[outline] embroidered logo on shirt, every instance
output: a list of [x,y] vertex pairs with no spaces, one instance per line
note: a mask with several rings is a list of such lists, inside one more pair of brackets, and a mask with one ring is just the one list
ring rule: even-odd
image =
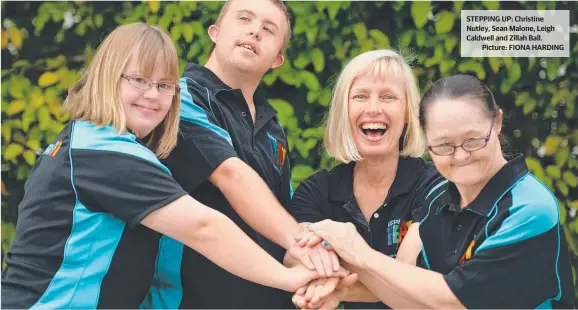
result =
[[474,246],[475,246],[475,240],[472,240],[469,245],[465,252],[462,256],[459,262],[460,265],[464,264],[467,260],[471,259]]
[[387,228],[388,240],[388,245],[392,245],[396,244],[398,249],[409,229],[413,221],[401,221],[400,219],[396,219],[388,222]]
[[273,155],[276,159],[276,161],[280,169],[282,168],[285,162],[286,158],[287,151],[286,151],[285,147],[272,136],[268,134],[271,146],[271,150]]
[[60,150],[62,143],[62,139],[61,139],[58,141],[48,146],[44,152],[43,155],[49,154],[50,157],[54,157],[59,150]]

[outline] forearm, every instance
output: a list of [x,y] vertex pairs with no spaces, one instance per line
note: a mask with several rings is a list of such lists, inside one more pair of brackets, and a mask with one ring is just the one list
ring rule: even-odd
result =
[[384,303],[393,308],[463,308],[463,306],[455,296],[448,286],[441,274],[397,261],[381,253],[372,250],[362,256],[358,265],[349,267],[352,272],[358,272],[360,281]]
[[[421,248],[421,241],[418,234],[415,234],[417,227],[415,223],[411,228],[396,256],[397,261],[416,266],[416,259]],[[344,297],[344,301],[359,302],[377,302],[382,301],[360,281],[351,286]],[[412,235],[412,229],[414,230]]]
[[342,298],[342,301],[353,302],[378,302],[381,300],[373,294],[362,282],[358,281],[348,289]]
[[217,265],[231,273],[244,279],[264,285],[281,289],[287,290],[287,285],[281,280],[286,278],[288,270],[268,254],[252,240],[226,216],[218,214],[199,231],[197,236],[187,245],[206,257]]
[[396,260],[416,266],[417,260],[422,248],[422,243],[421,239],[419,235],[419,223],[413,223],[410,227],[397,253]]
[[229,272],[247,280],[267,286],[288,290],[290,274],[290,270],[282,265],[267,253],[252,240],[237,226],[227,217],[221,213],[205,206],[188,196],[184,196],[172,203],[153,212],[143,219],[141,223],[146,226],[179,241],[203,255],[216,264]]
[[210,177],[210,181],[218,187],[241,218],[258,232],[286,249],[287,249],[296,241],[292,238],[302,231],[296,220],[284,209],[266,184],[256,172],[243,162],[236,158],[231,158],[220,165]]

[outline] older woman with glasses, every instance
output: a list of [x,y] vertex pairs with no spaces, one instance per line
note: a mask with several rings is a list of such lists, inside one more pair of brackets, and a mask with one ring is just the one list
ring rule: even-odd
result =
[[572,275],[567,246],[560,226],[557,200],[550,190],[528,171],[523,154],[507,161],[498,138],[501,130],[503,113],[497,105],[491,92],[482,82],[469,75],[457,75],[435,82],[420,103],[420,122],[426,133],[430,155],[442,178],[427,191],[422,207],[426,215],[420,222],[419,233],[423,243],[422,256],[425,269],[401,263],[370,248],[351,225],[328,221],[313,224],[310,229],[326,240],[346,263],[345,268],[358,273],[360,281],[385,303],[395,308],[559,308],[574,307]]

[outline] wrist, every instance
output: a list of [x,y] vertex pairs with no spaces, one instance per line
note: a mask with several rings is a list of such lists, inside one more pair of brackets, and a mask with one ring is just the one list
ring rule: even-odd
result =
[[281,246],[288,251],[298,242],[295,240],[295,236],[300,232],[298,232],[294,234],[292,233],[287,233],[283,236],[282,240],[282,244],[279,245]]
[[293,283],[293,273],[289,267],[283,267],[283,269],[279,274],[279,276],[275,279],[279,282],[275,284],[279,289],[290,292],[292,291]]
[[357,253],[356,254],[354,258],[353,265],[355,267],[363,269],[367,269],[369,267],[369,263],[375,251],[374,250],[368,247]]

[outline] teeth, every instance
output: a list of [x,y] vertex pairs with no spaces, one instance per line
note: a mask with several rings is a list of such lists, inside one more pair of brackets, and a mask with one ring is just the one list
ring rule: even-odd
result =
[[244,44],[240,45],[245,48],[254,52],[253,48],[249,45]]
[[386,129],[387,127],[387,125],[383,123],[364,123],[361,128],[364,129]]

